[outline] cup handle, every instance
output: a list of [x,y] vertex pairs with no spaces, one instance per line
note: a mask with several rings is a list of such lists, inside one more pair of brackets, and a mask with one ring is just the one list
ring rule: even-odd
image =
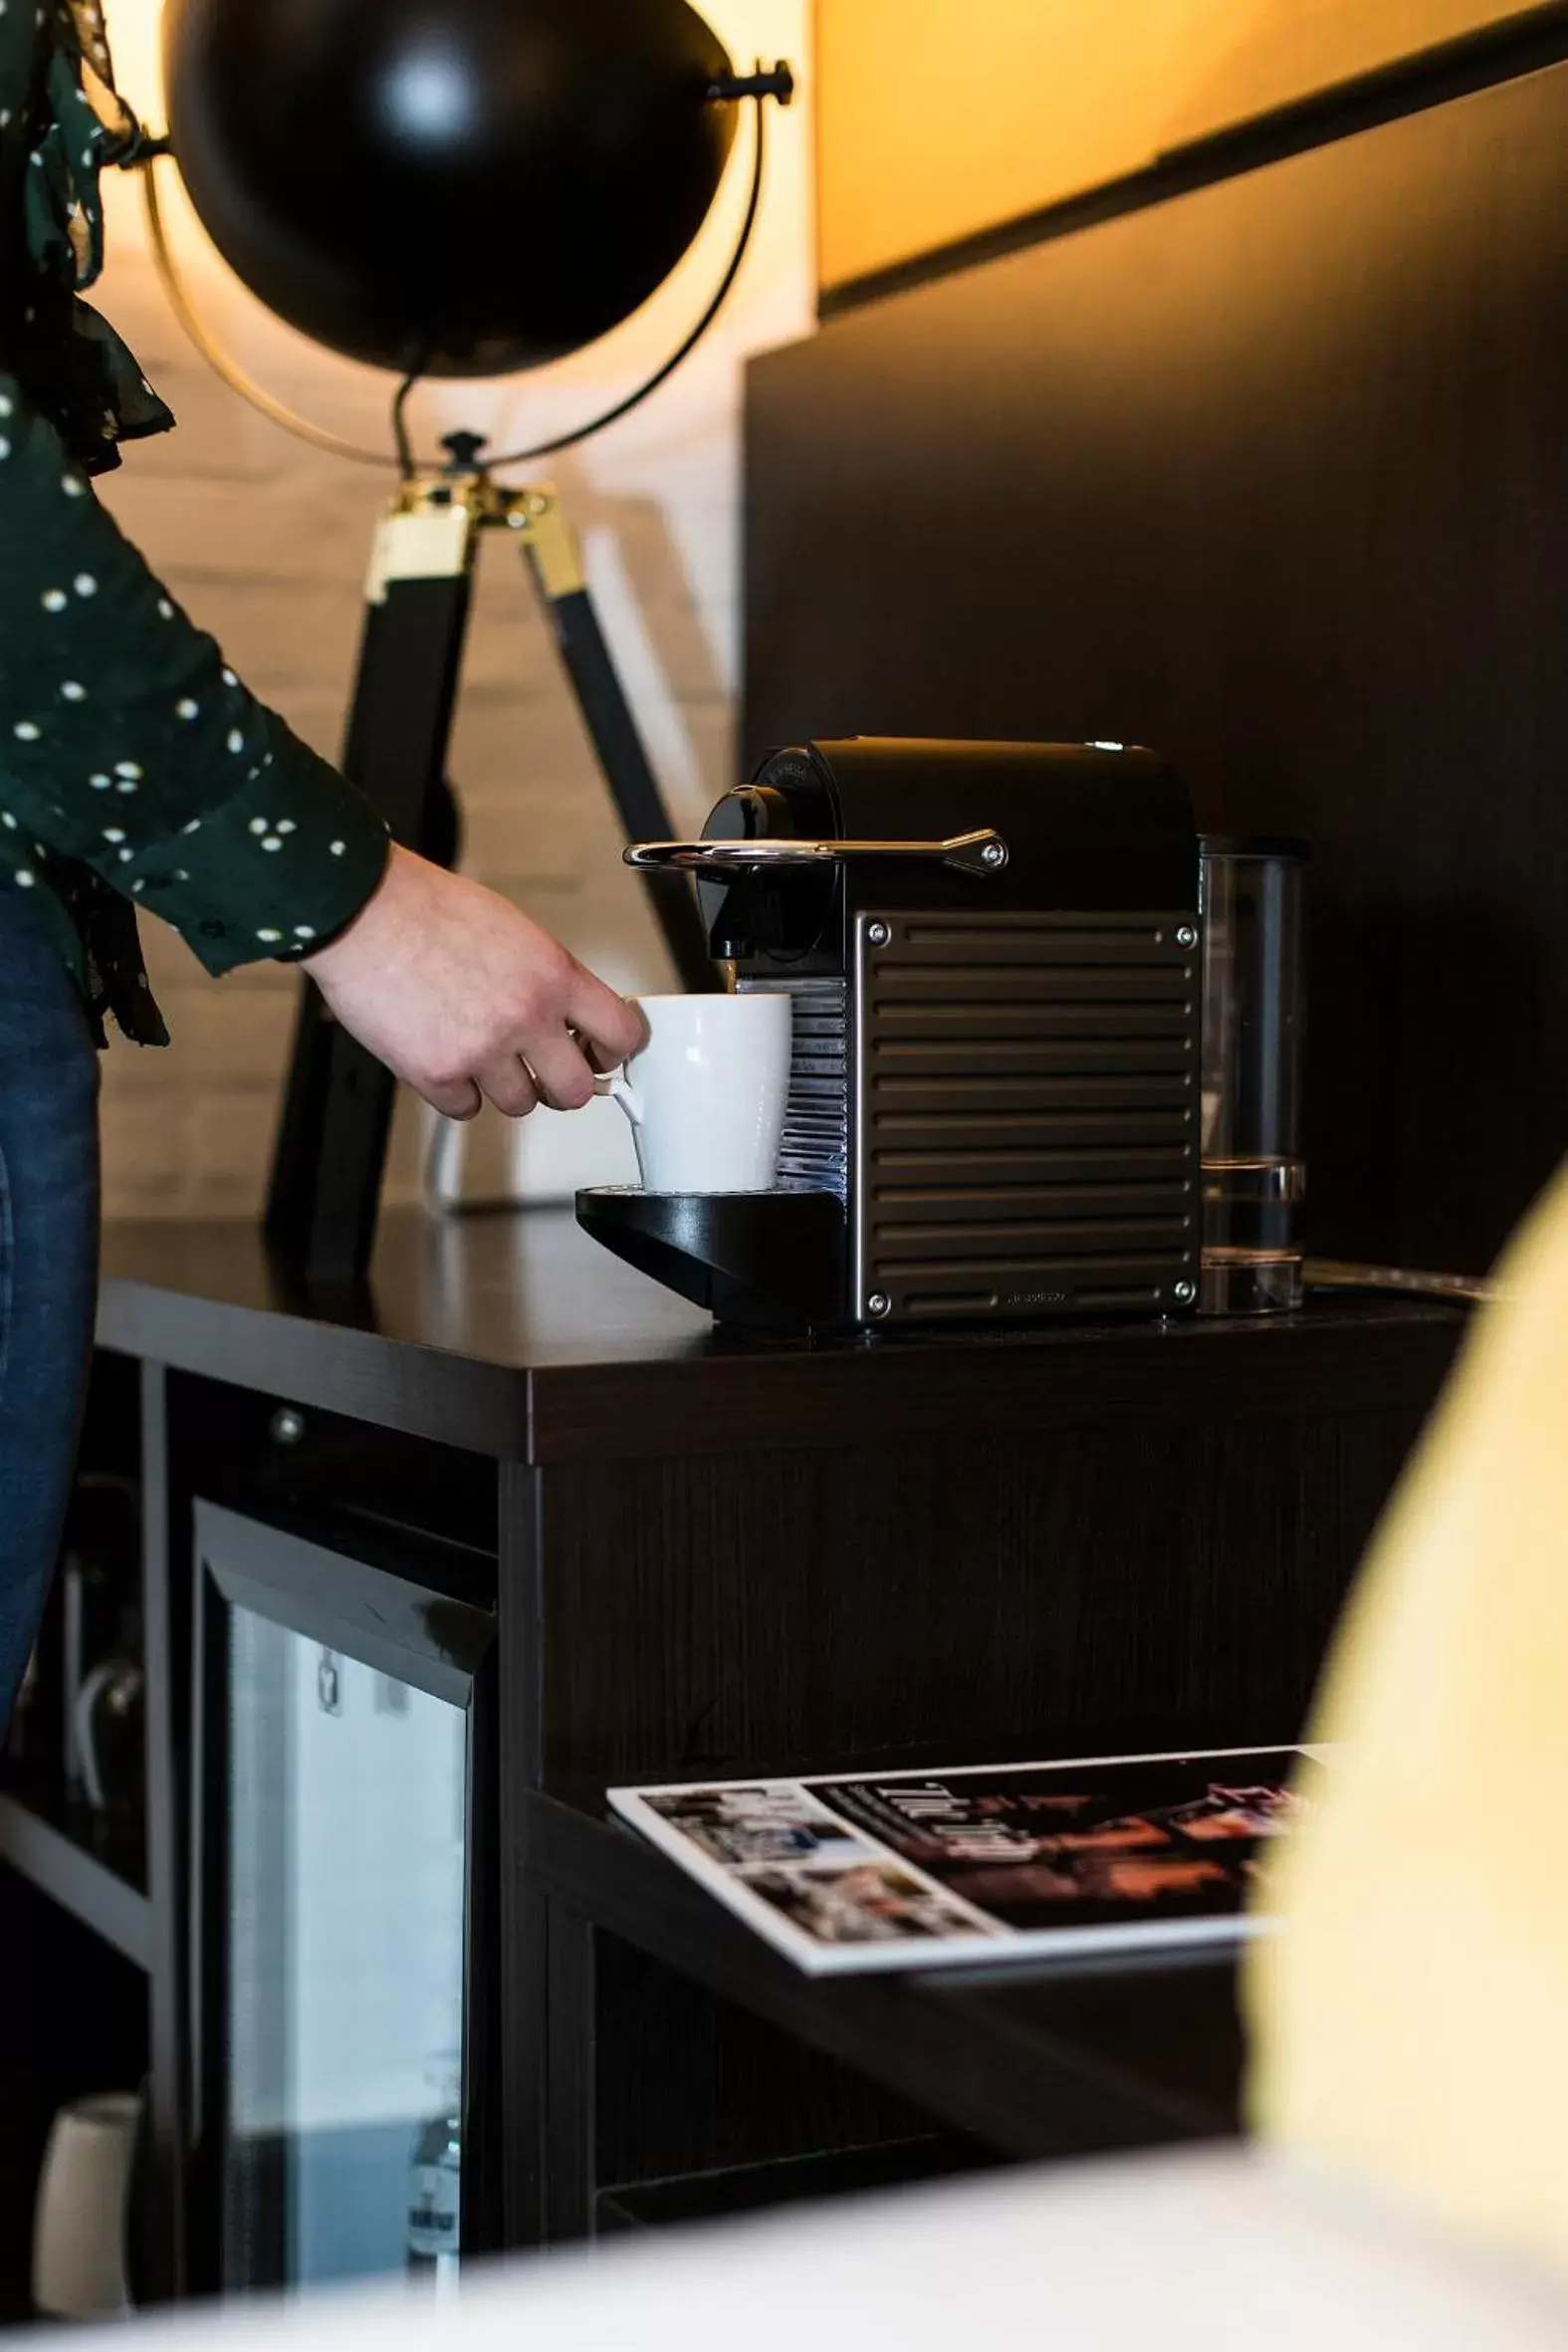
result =
[[634,1127],[642,1124],[643,1108],[640,1097],[622,1070],[608,1073],[596,1073],[594,1077],[594,1094],[600,1096],[607,1096],[616,1101]]

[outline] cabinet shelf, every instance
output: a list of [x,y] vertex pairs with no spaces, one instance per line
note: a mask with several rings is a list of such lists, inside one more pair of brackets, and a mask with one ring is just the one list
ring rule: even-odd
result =
[[659,2229],[693,2222],[737,2218],[795,2203],[824,2200],[846,2194],[884,2192],[998,2167],[999,2157],[976,2142],[958,2134],[934,2133],[914,2139],[728,2167],[649,2181],[605,2186],[598,2191],[595,2203],[597,2227],[601,2233]]
[[[97,1855],[48,1815],[39,1801],[0,1789],[0,1861],[4,1861],[141,1969],[151,1969],[151,1907],[146,1896],[118,1869]],[[135,1863],[135,1841],[127,1838],[123,1858],[128,1868]]]

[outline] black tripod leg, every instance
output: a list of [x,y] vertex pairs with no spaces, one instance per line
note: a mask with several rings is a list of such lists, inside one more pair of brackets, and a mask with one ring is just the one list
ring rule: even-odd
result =
[[[372,1252],[395,1090],[391,1073],[333,1020],[314,984],[305,983],[269,1189],[265,1231],[270,1248],[291,1274],[314,1289],[350,1288],[363,1280]],[[439,577],[391,578],[366,605],[343,766],[385,818],[395,840],[431,855],[452,844],[445,763],[470,597],[473,529],[465,515],[447,543],[460,568]],[[382,523],[381,551],[402,522],[423,519],[392,517]]]
[[[671,838],[672,823],[611,658],[589,591],[579,584],[554,593],[548,569],[536,561],[535,578],[554,624],[561,657],[628,841]],[[718,984],[704,926],[691,885],[678,872],[643,876],[657,922],[683,988],[697,992],[712,990]]]

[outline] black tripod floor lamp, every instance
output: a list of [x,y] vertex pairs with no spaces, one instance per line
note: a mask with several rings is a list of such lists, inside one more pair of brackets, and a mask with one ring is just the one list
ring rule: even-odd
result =
[[[762,199],[767,102],[789,103],[793,80],[784,64],[743,76],[687,0],[316,0],[289,15],[242,0],[168,0],[163,32],[171,133],[139,148],[152,251],[172,305],[198,348],[231,386],[285,428],[349,460],[396,468],[397,486],[376,527],[342,764],[404,844],[445,863],[456,858],[459,825],[446,763],[481,533],[505,530],[517,539],[627,839],[668,838],[674,828],[601,630],[569,527],[550,487],[505,487],[496,476],[584,439],[638,405],[675,371],[715,318],[739,273]],[[439,463],[417,463],[405,424],[409,393],[423,377],[488,377],[563,356],[619,324],[660,286],[688,248],[717,194],[744,102],[755,114],[749,200],[730,259],[700,318],[660,366],[599,416],[535,448],[492,455],[476,433],[448,433]],[[268,1246],[281,1271],[314,1292],[360,1285],[371,1258],[395,1089],[390,1073],[336,1024],[305,982],[265,1209]],[[199,219],[236,274],[278,315],[331,349],[396,371],[388,446],[365,450],[295,414],[249,377],[207,328],[176,266],[158,194],[157,159],[175,158]],[[683,987],[706,988],[715,978],[695,900],[683,876],[645,877],[656,921]]]

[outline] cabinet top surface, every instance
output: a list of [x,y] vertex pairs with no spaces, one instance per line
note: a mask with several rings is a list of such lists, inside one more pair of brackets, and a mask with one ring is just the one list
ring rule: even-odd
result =
[[548,1208],[444,1220],[411,1210],[385,1214],[369,1279],[361,1293],[306,1292],[291,1284],[268,1257],[259,1225],[246,1221],[117,1224],[106,1229],[104,1256],[105,1298],[124,1304],[133,1289],[285,1319],[300,1326],[358,1331],[394,1344],[436,1349],[514,1369],[584,1363],[670,1361],[714,1350],[711,1318],[624,1265],[582,1233],[569,1209]]
[[759,1424],[778,1416],[763,1442],[782,1444],[873,1435],[865,1410],[905,1435],[915,1408],[993,1423],[1042,1408],[1050,1393],[1092,1409],[1094,1391],[1109,1384],[1134,1405],[1141,1391],[1216,1397],[1218,1387],[1252,1386],[1263,1362],[1292,1384],[1344,1378],[1369,1352],[1389,1371],[1389,1348],[1416,1361],[1445,1354],[1462,1321],[1453,1309],[1414,1301],[1331,1302],[1275,1323],[1070,1326],[824,1343],[753,1339],[715,1330],[708,1316],[614,1259],[579,1231],[570,1210],[539,1209],[445,1222],[411,1211],[386,1215],[368,1285],[359,1295],[301,1294],[270,1264],[258,1226],[243,1222],[112,1224],[105,1233],[99,1341],[110,1349],[496,1453],[543,1460],[554,1453],[707,1450],[758,1440]]

